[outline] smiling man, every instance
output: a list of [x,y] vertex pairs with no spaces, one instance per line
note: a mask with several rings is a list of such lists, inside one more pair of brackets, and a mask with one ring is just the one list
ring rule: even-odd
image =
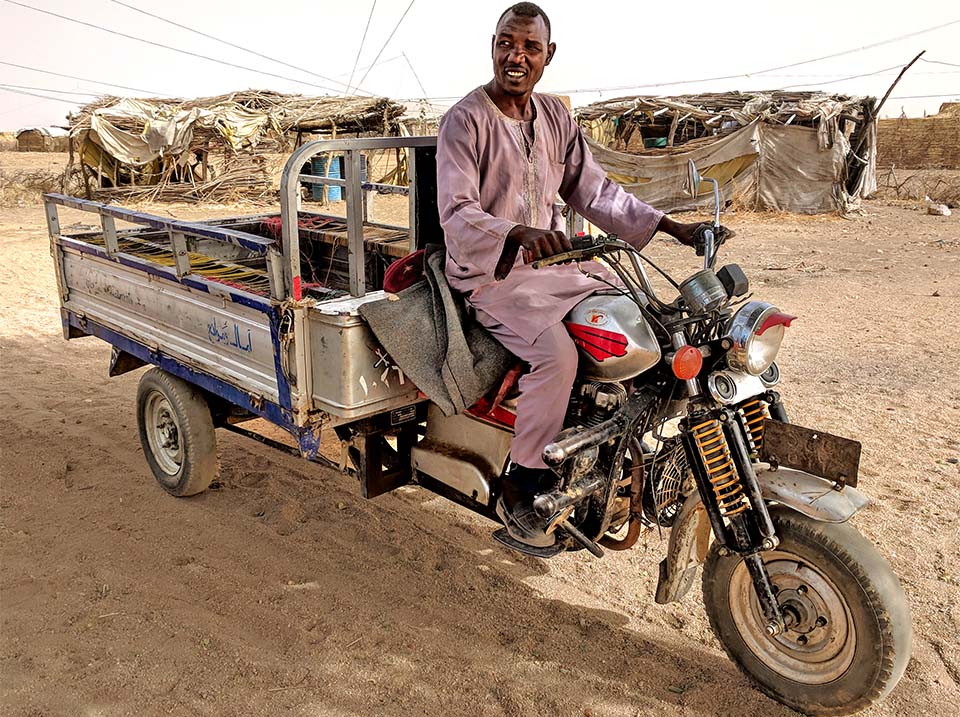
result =
[[[544,533],[545,522],[532,510],[533,497],[556,480],[541,459],[542,448],[561,430],[577,368],[577,351],[561,320],[578,302],[606,286],[569,264],[534,270],[527,263],[571,248],[555,201],[558,196],[590,222],[641,248],[659,229],[690,245],[697,224],[679,224],[629,194],[610,180],[593,158],[573,118],[558,98],[532,92],[556,52],[548,17],[539,6],[524,1],[507,9],[498,21],[492,43],[494,79],[467,95],[445,115],[439,131],[437,160],[438,206],[448,249],[446,272],[451,287],[464,293],[481,323],[507,348],[531,366],[522,378],[510,467],[497,510],[512,538],[537,548],[551,545],[556,538]],[[583,267],[594,274],[606,274],[600,265],[591,262]]]

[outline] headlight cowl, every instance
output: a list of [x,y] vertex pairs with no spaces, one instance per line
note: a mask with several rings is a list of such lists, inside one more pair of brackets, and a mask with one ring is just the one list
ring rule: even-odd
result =
[[732,369],[743,371],[756,376],[762,374],[775,360],[783,338],[785,329],[796,317],[781,313],[775,306],[766,302],[750,301],[743,305],[731,319],[727,329],[727,336],[732,340],[732,346],[727,355],[728,364]]

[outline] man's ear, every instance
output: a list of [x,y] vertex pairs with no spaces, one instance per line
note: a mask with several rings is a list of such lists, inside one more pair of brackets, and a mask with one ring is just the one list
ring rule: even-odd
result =
[[494,55],[495,46],[496,40],[496,36],[495,34],[491,36],[491,59]]
[[548,44],[547,52],[547,56],[546,60],[545,65],[549,65],[555,53],[556,49],[556,44],[552,42]]

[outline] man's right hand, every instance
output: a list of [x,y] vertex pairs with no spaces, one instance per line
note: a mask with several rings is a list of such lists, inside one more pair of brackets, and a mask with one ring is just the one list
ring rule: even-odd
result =
[[523,251],[523,263],[530,263],[536,260],[545,258],[573,249],[570,241],[562,231],[544,230],[517,224],[507,235],[503,251],[497,266],[495,278],[499,280],[507,276],[514,263],[518,251]]

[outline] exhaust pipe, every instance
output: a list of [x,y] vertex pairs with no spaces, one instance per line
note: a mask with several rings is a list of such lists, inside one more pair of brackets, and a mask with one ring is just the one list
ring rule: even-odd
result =
[[619,415],[598,425],[573,434],[561,440],[547,444],[543,449],[542,458],[548,466],[558,466],[574,454],[584,449],[601,444],[622,434],[624,419]]

